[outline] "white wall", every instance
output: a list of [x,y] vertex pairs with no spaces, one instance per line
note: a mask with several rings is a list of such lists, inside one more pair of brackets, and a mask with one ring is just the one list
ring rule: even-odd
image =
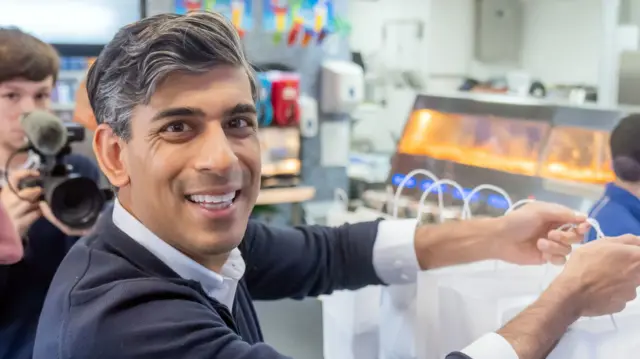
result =
[[[421,48],[419,65],[421,70],[428,73],[427,91],[448,91],[456,89],[465,75],[485,79],[490,76],[501,75],[510,68],[480,63],[474,59],[475,0],[382,0],[374,1],[350,0],[349,17],[354,29],[350,39],[352,49],[370,53],[381,52],[381,27],[386,20],[420,18],[428,24],[426,38],[414,45]],[[547,84],[582,84],[597,85],[600,57],[599,52],[602,45],[601,32],[600,0],[525,0],[521,62],[520,67]],[[407,108],[407,101],[401,102],[399,98],[409,94],[392,95],[390,110],[384,112],[373,127],[363,123],[358,127],[365,135],[375,138],[388,138],[388,131],[400,132],[406,118],[406,111],[399,117],[397,108]],[[636,16],[631,17],[640,19],[640,6]],[[392,51],[386,51],[385,56],[393,56]],[[383,140],[385,150],[390,144]]]
[[597,84],[598,76],[599,51],[602,41],[602,20],[600,14],[600,0],[536,0],[527,2],[525,9],[525,24],[522,57],[522,67],[547,83],[576,83]]
[[[479,63],[473,60],[474,32],[474,0],[385,0],[373,1],[351,0],[349,15],[354,27],[351,39],[352,47],[367,52],[373,52],[381,46],[380,35],[382,23],[390,19],[421,17],[428,25],[428,33],[424,43],[424,65],[428,65],[428,71],[436,82],[466,75],[484,77],[499,74],[504,68]],[[601,42],[600,0],[527,0],[525,4],[525,16],[521,66],[548,83],[597,83],[599,49]]]

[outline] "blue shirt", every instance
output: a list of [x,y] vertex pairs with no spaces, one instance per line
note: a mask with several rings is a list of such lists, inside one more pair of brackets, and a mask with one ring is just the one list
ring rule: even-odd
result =
[[[603,197],[596,202],[589,212],[589,217],[596,219],[599,223],[602,231],[605,236],[613,237],[628,234],[640,235],[640,199],[635,195],[613,183],[608,183]],[[586,242],[595,240],[597,236],[594,229],[591,229],[584,238]]]
[[[29,229],[27,235],[29,240],[25,248],[25,257],[19,262],[12,265],[0,266],[0,359],[31,359],[39,315],[51,281],[61,261],[78,238],[68,236],[44,218],[39,218]],[[66,156],[66,162],[72,166],[75,172],[92,179],[98,183],[100,174],[95,164],[88,158],[76,155]]]

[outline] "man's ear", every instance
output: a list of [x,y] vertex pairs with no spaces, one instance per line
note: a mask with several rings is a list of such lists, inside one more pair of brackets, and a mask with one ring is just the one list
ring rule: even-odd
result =
[[120,188],[129,184],[130,179],[124,159],[124,155],[126,143],[118,136],[114,133],[110,126],[103,124],[99,124],[95,130],[93,142],[93,150],[98,163],[102,171],[113,186]]

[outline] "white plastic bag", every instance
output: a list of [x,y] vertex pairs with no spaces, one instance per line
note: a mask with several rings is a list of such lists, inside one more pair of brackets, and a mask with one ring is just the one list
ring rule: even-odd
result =
[[[330,295],[321,297],[323,309],[323,349],[325,358],[338,359],[371,359],[377,357],[379,348],[378,341],[380,286],[370,286],[354,291],[336,291]],[[353,212],[347,211],[347,195],[341,190],[336,190],[335,201],[335,207],[327,214],[327,226],[339,226],[346,223],[354,223],[375,220],[386,215],[380,212],[364,208],[360,208]]]

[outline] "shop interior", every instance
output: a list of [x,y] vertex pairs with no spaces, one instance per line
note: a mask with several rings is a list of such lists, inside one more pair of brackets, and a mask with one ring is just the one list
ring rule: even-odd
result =
[[[259,131],[263,157],[262,188],[254,214],[255,219],[281,225],[312,224],[338,225],[347,221],[330,214],[345,210],[359,218],[393,217],[417,218],[426,223],[460,219],[464,216],[463,200],[470,194],[469,209],[477,216],[500,216],[513,202],[536,199],[561,203],[579,211],[587,211],[602,194],[606,183],[614,181],[608,135],[622,117],[640,110],[640,0],[351,0],[275,2],[269,0],[219,1],[143,0],[5,0],[0,3],[0,26],[15,25],[54,45],[64,59],[53,98],[53,111],[66,122],[79,122],[75,96],[92,62],[119,27],[147,16],[167,12],[185,13],[193,8],[205,8],[223,12],[237,25],[261,86]],[[266,340],[285,354],[301,359],[342,358],[329,343],[339,342],[331,328],[335,313],[323,306],[326,298],[257,303]],[[379,344],[365,333],[340,345],[363,347],[374,358]],[[432,186],[435,179],[422,176],[407,177],[419,168],[459,184]],[[92,156],[90,129],[83,143],[74,144],[74,151]],[[509,194],[508,199],[496,192],[474,192],[475,187],[486,184],[497,186]],[[389,204],[400,185],[405,189],[393,207]]]

